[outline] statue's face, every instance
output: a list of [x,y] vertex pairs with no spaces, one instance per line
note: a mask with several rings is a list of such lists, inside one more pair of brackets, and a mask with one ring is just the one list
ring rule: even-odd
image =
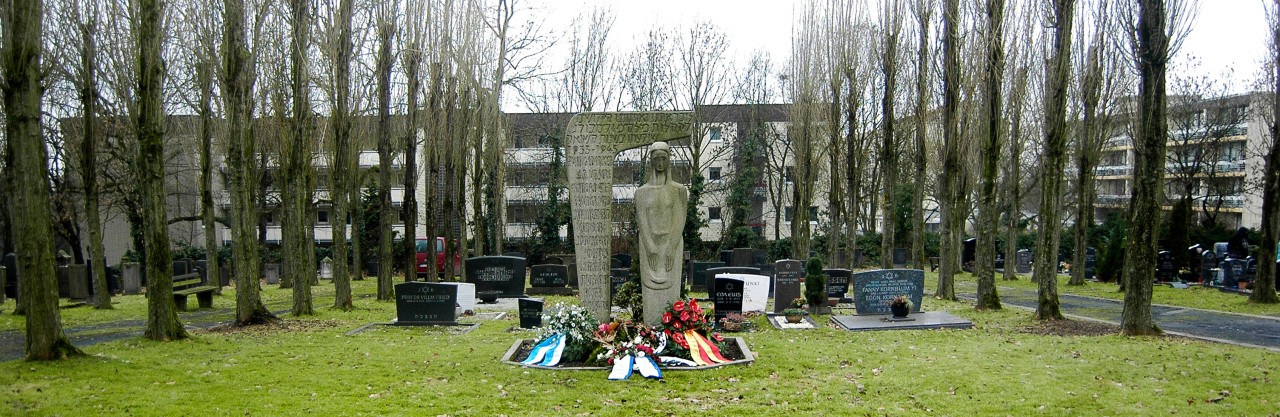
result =
[[666,173],[670,165],[670,157],[668,152],[659,150],[652,152],[650,162],[656,173]]

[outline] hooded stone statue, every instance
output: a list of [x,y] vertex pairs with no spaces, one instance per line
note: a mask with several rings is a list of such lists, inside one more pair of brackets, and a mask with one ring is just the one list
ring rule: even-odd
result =
[[651,324],[658,323],[665,308],[679,298],[682,260],[683,256],[683,232],[686,216],[688,192],[685,186],[676,182],[672,176],[670,147],[667,143],[659,141],[649,146],[646,173],[646,183],[636,191],[635,199],[638,227],[640,272],[644,302],[644,321]]

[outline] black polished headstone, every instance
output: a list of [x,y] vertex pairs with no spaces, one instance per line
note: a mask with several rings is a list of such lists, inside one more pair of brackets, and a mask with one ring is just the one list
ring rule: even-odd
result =
[[847,269],[824,269],[823,272],[827,276],[826,289],[828,298],[840,298],[842,302],[850,302],[845,297],[849,289],[852,272]]
[[1207,283],[1212,282],[1215,278],[1214,269],[1218,268],[1216,255],[1211,251],[1205,251],[1201,256],[1201,278],[1202,282]]
[[3,290],[7,297],[17,299],[18,297],[18,274],[16,254],[12,253],[4,255],[3,264],[6,268],[6,277]]
[[614,297],[618,292],[622,285],[624,285],[630,278],[630,269],[626,268],[612,268],[610,271],[610,300],[612,301]]
[[729,266],[751,266],[755,264],[754,259],[754,250],[749,248],[736,248],[731,251]]
[[1087,246],[1085,255],[1084,276],[1085,279],[1092,279],[1095,277],[1096,267],[1096,248]]
[[485,256],[466,259],[466,282],[476,284],[477,293],[485,291],[501,291],[503,298],[523,297],[526,281],[525,259],[520,257],[500,256]]
[[791,306],[791,303],[794,299],[802,297],[801,279],[804,275],[804,263],[798,260],[780,260],[774,263],[774,313],[780,313]]
[[706,273],[708,269],[723,267],[726,264],[722,262],[703,262],[691,261],[689,264],[689,275],[691,289],[694,291],[708,291],[710,285],[711,276]]
[[714,304],[715,321],[717,322],[729,314],[734,313],[741,314],[744,296],[744,283],[741,279],[722,277],[718,277],[714,279],[713,290],[711,294]]
[[1224,278],[1222,284],[1223,286],[1235,288],[1238,282],[1244,278],[1247,267],[1247,261],[1244,259],[1228,258],[1223,261],[1223,274]]
[[611,258],[618,260],[621,268],[631,268],[633,260],[632,255],[624,253],[614,254]]
[[904,266],[910,262],[908,249],[904,248],[894,248],[892,255],[893,264],[897,266]]
[[190,273],[190,265],[189,260],[185,259],[180,259],[172,262],[172,272],[173,276],[177,276],[184,275]]
[[623,268],[621,260],[611,257],[610,260],[610,269],[616,269]]
[[1021,249],[1016,252],[1016,257],[1015,272],[1024,274],[1031,272],[1032,256],[1032,252],[1028,249]]
[[193,268],[195,272],[198,272],[201,277],[203,282],[207,284],[212,285],[211,281],[209,280],[208,265],[207,260],[198,260],[193,263],[194,267]]
[[456,324],[458,293],[458,286],[446,283],[408,282],[394,285],[397,315],[396,325],[415,325]]
[[565,287],[568,283],[568,267],[557,264],[544,264],[542,265],[535,265],[530,268],[530,285],[533,287],[545,287],[560,288]]
[[871,271],[854,274],[853,279],[854,304],[858,315],[877,314],[890,314],[888,302],[898,295],[907,295],[912,302],[914,312],[920,311],[924,287],[924,270],[893,269]]
[[543,299],[523,298],[518,300],[520,327],[528,329],[539,327],[541,326],[541,316],[544,305]]
[[970,238],[962,241],[962,269],[971,272],[976,267],[974,264],[976,260],[976,250],[977,238]]
[[1174,261],[1171,251],[1163,250],[1157,253],[1157,269],[1156,273],[1157,281],[1162,282],[1171,281],[1176,278],[1177,271],[1174,265]]
[[767,251],[760,249],[753,249],[753,265],[765,265],[767,261]]
[[563,259],[559,257],[553,256],[544,259],[544,264],[564,265],[565,263]]
[[732,265],[732,256],[733,250],[721,250],[720,253],[720,261],[727,265]]

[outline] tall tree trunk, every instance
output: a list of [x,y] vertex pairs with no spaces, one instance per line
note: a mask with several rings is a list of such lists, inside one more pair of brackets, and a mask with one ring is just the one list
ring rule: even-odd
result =
[[81,65],[83,77],[80,92],[80,100],[83,110],[83,136],[81,144],[81,175],[84,192],[85,215],[90,237],[89,248],[92,270],[94,294],[93,304],[96,309],[111,309],[111,295],[108,288],[104,256],[102,227],[99,206],[99,187],[97,178],[98,128],[97,118],[98,108],[97,65],[96,60],[97,50],[94,36],[97,30],[97,4],[89,4],[89,21],[80,26],[82,43],[81,56]]
[[1066,113],[1074,5],[1074,0],[1054,0],[1053,7],[1054,48],[1046,69],[1045,122],[1045,141],[1040,174],[1041,196],[1039,210],[1040,223],[1033,255],[1033,280],[1039,284],[1036,318],[1040,320],[1055,320],[1062,319],[1057,291],[1058,247],[1060,228],[1059,205],[1067,136]]
[[244,0],[225,0],[223,20],[223,97],[226,104],[228,139],[228,168],[230,172],[233,244],[233,264],[236,280],[236,309],[235,324],[240,325],[259,324],[279,320],[261,303],[260,286],[261,261],[259,241],[255,236],[259,223],[259,209],[255,196],[259,183],[255,138],[252,131],[253,115],[252,97],[254,80],[253,55],[246,45]]
[[313,205],[310,190],[314,189],[309,181],[308,168],[312,162],[311,125],[309,95],[308,66],[305,53],[308,49],[310,34],[310,12],[307,0],[290,0],[292,37],[290,75],[290,82],[292,89],[292,116],[287,139],[283,148],[285,159],[283,180],[293,192],[280,194],[285,200],[283,253],[285,272],[292,284],[292,315],[297,316],[314,314],[311,287],[311,281],[314,276],[314,264],[310,261],[314,254],[308,238]]
[[222,289],[217,228],[213,195],[213,132],[214,117],[212,105],[214,83],[215,57],[212,46],[213,39],[206,39],[210,44],[200,46],[203,56],[196,68],[197,87],[199,91],[198,113],[200,120],[200,180],[201,221],[206,252],[206,274],[210,279],[206,284],[216,287],[215,294],[221,294]]
[[900,24],[901,4],[897,1],[891,1],[884,4],[884,47],[881,65],[884,77],[884,87],[881,106],[882,114],[882,138],[880,157],[882,185],[881,210],[881,266],[884,270],[893,268],[892,255],[895,245],[895,218],[896,211],[894,194],[896,190],[898,173],[898,159],[895,132],[895,103],[898,58],[897,53]]
[[1028,72],[1026,67],[1020,67],[1015,71],[1014,84],[1012,89],[1010,102],[1015,103],[1010,122],[1009,151],[1005,173],[1004,186],[1005,199],[1004,203],[1005,217],[1004,268],[1003,280],[1008,281],[1017,280],[1016,259],[1018,230],[1021,217],[1021,165],[1022,143],[1022,125]]
[[[426,165],[423,170],[427,175],[425,186],[426,206],[424,223],[428,239],[427,252],[427,279],[431,282],[439,281],[440,274],[436,263],[437,254],[436,242],[438,237],[443,236],[438,227],[438,214],[441,203],[442,187],[439,168],[440,164],[438,147],[441,146],[447,112],[442,106],[443,94],[443,70],[441,62],[432,62],[429,69],[430,84],[429,88],[427,124],[425,137]],[[445,267],[451,269],[452,263],[446,262]]]
[[1280,298],[1276,291],[1276,262],[1272,261],[1272,254],[1277,253],[1278,226],[1280,226],[1280,138],[1280,81],[1280,53],[1280,1],[1275,1],[1271,10],[1273,14],[1270,19],[1271,41],[1270,59],[1272,64],[1273,90],[1269,92],[1271,96],[1272,121],[1268,128],[1271,141],[1269,150],[1265,155],[1265,162],[1262,199],[1261,240],[1258,253],[1259,263],[1253,292],[1249,298],[1249,302],[1271,304],[1280,303]]
[[[827,257],[830,261],[830,268],[850,268],[849,264],[852,253],[848,254],[843,263],[837,263],[838,259],[837,254],[846,235],[842,233],[845,229],[841,224],[845,221],[844,196],[846,185],[834,180],[829,184],[828,201],[830,220],[830,228],[827,241]],[[841,154],[840,149],[845,149],[841,142],[841,129],[828,127],[828,134],[829,143],[828,162],[830,176],[833,180],[841,173]],[[830,77],[831,106],[828,106],[829,120],[839,121],[842,115],[841,97],[842,83],[841,75],[837,73]],[[741,219],[744,223],[746,215],[745,210]],[[753,161],[743,161],[744,167]]]
[[392,150],[390,122],[390,77],[392,69],[392,39],[395,32],[395,12],[382,11],[379,15],[377,25],[379,44],[376,59],[377,95],[377,146],[379,157],[379,179],[378,197],[380,201],[378,214],[380,239],[378,253],[377,301],[389,301],[393,299],[391,275],[394,263],[392,256],[392,226],[394,214],[391,203],[391,189]]
[[[351,282],[352,268],[359,270],[360,264],[352,265],[348,252],[348,218],[352,216],[350,190],[360,188],[353,182],[349,167],[352,158],[350,111],[350,70],[352,54],[352,36],[353,0],[340,0],[337,23],[339,33],[334,65],[335,90],[333,98],[334,109],[331,118],[334,141],[333,157],[329,166],[331,185],[329,194],[335,211],[331,219],[333,258],[333,276],[335,288],[334,309],[349,310],[353,308],[353,299]],[[353,240],[359,239],[357,234]]]
[[[912,206],[912,257],[915,261],[915,269],[923,269],[923,262],[926,257],[925,248],[924,190],[926,178],[927,152],[926,148],[927,130],[926,116],[931,95],[930,86],[929,59],[917,59],[916,94],[914,148],[914,166]],[[915,6],[915,12],[919,28],[918,56],[925,57],[929,56],[929,30],[931,19],[932,0],[918,1]]]
[[9,215],[14,227],[14,235],[22,237],[14,242],[17,252],[20,295],[20,308],[25,306],[26,360],[52,360],[83,354],[65,337],[60,318],[55,270],[53,233],[49,195],[48,156],[41,130],[41,102],[43,89],[40,83],[40,56],[42,52],[41,36],[44,4],[42,0],[0,2],[0,24],[5,30],[0,57],[4,70],[3,86],[6,146],[8,151],[6,170],[10,183],[8,188],[13,198],[9,198]]
[[457,77],[449,75],[447,80],[446,95],[446,123],[441,127],[442,137],[444,143],[441,157],[443,166],[440,223],[439,227],[444,229],[445,244],[443,257],[447,260],[444,275],[445,281],[454,281],[454,269],[449,265],[461,246],[456,241],[456,235],[454,226],[456,222],[456,199],[458,184],[456,172],[458,171],[455,150],[460,146],[459,125],[464,121],[460,107],[464,101],[458,89]]
[[138,102],[139,114],[137,122],[138,144],[139,187],[144,201],[143,212],[147,258],[145,266],[148,271],[148,315],[145,336],[154,340],[178,340],[188,336],[178,317],[172,294],[172,277],[171,250],[167,227],[167,209],[165,187],[165,164],[162,89],[164,74],[164,65],[161,59],[163,8],[160,0],[141,0],[138,9],[141,17],[138,28],[139,49],[138,64],[139,71]]
[[999,220],[997,198],[997,175],[1001,145],[1001,134],[1003,130],[1002,94],[1004,70],[1004,0],[986,0],[987,31],[986,35],[987,59],[983,94],[986,107],[986,139],[983,153],[982,180],[979,199],[979,217],[974,271],[978,286],[976,309],[1001,309],[1001,303],[994,281],[994,266],[998,225]]
[[405,52],[405,71],[407,79],[407,108],[408,115],[405,132],[404,195],[402,206],[402,216],[405,230],[403,242],[404,255],[403,259],[405,282],[417,281],[416,239],[418,234],[417,229],[417,157],[419,118],[419,108],[420,70],[421,54],[418,50],[419,46],[416,42],[410,44]]
[[[1076,225],[1073,238],[1074,248],[1071,276],[1068,285],[1084,285],[1089,230],[1093,225],[1094,200],[1096,196],[1094,170],[1097,164],[1098,144],[1105,139],[1103,132],[1108,128],[1099,124],[1099,102],[1101,98],[1102,68],[1101,46],[1102,36],[1096,34],[1088,52],[1080,85],[1083,116],[1081,133],[1077,142],[1077,182]],[[1190,196],[1190,190],[1183,195]]]
[[944,0],[944,23],[945,29],[943,67],[944,84],[943,105],[943,135],[944,145],[943,168],[939,185],[941,228],[942,228],[939,279],[935,296],[945,300],[955,300],[954,275],[957,250],[951,238],[963,228],[963,224],[956,224],[952,213],[958,209],[959,167],[959,149],[958,112],[960,83],[959,64],[959,38],[958,31],[959,19],[958,0]]

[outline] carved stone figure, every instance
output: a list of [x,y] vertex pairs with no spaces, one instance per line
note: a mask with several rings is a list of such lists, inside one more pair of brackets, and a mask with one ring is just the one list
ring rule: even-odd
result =
[[671,175],[670,148],[667,143],[659,141],[649,147],[646,183],[636,191],[635,198],[638,226],[639,244],[640,274],[643,285],[644,309],[644,320],[649,323],[658,323],[662,313],[679,296],[683,245],[682,233],[686,219],[688,192],[686,187],[676,182]]

